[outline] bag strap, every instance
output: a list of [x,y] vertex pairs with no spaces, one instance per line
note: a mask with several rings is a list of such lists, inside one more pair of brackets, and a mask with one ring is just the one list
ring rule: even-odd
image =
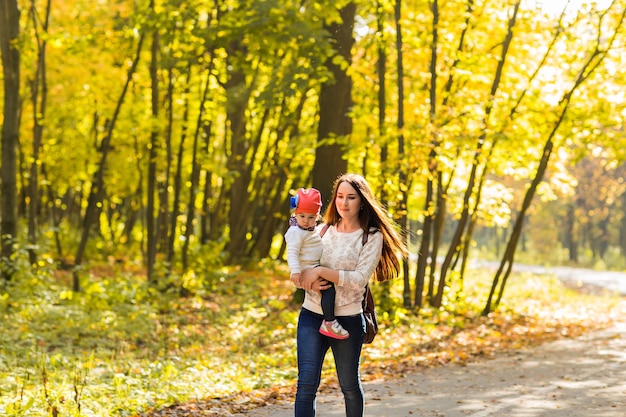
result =
[[365,291],[362,303],[362,307],[363,311],[366,311],[370,302],[373,302],[373,297],[371,293],[371,291],[369,287],[369,283],[365,286]]

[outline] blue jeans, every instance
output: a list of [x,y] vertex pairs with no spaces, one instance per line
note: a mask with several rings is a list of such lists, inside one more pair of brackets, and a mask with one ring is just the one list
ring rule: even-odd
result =
[[316,395],[320,384],[323,361],[328,349],[332,350],[335,362],[338,379],[344,397],[346,412],[346,417],[364,417],[364,394],[360,379],[360,356],[365,329],[365,323],[362,314],[354,316],[337,316],[338,321],[350,334],[349,338],[342,340],[330,338],[319,333],[319,328],[324,317],[303,308],[300,313],[297,330],[298,382],[295,403],[295,417],[314,417],[316,413]]

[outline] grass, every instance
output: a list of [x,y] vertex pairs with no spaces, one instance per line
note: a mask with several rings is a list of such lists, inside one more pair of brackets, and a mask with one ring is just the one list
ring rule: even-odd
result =
[[[91,276],[82,294],[72,294],[66,277],[51,274],[24,278],[0,294],[0,416],[126,416],[155,414],[157,410],[183,403],[214,410],[217,416],[228,402],[229,412],[238,407],[253,407],[251,396],[265,395],[274,398],[291,395],[296,374],[295,359],[295,327],[299,306],[291,302],[292,290],[284,266],[260,265],[253,270],[222,270],[212,273],[209,286],[201,277],[183,277],[187,282],[194,281],[194,296],[182,297],[172,291],[163,293],[152,288],[137,274],[110,269]],[[468,361],[504,350],[524,348],[559,337],[571,337],[592,329],[608,326],[619,313],[620,299],[607,295],[587,294],[567,288],[552,276],[512,275],[501,307],[488,317],[480,317],[490,278],[488,271],[470,271],[463,296],[449,292],[445,310],[423,309],[419,315],[400,308],[401,281],[395,282],[392,291],[396,307],[390,312],[379,311],[382,330],[373,345],[364,348],[363,373],[365,379],[389,377],[413,367]],[[332,361],[328,360],[325,384],[332,384]]]

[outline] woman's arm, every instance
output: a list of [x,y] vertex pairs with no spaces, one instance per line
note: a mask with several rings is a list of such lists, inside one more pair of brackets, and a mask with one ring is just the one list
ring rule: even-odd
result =
[[353,289],[357,289],[365,287],[369,281],[370,277],[374,274],[376,267],[380,261],[382,252],[383,240],[382,234],[378,232],[370,235],[368,240],[361,249],[358,255],[358,259],[356,264],[353,268],[347,269],[341,269],[337,271],[338,275],[335,284],[338,286]]
[[331,287],[325,284],[326,281],[334,284],[339,287],[343,287],[357,289],[365,287],[373,274],[378,263],[379,263],[382,250],[383,240],[381,232],[370,235],[368,242],[362,248],[358,254],[356,264],[353,269],[335,269],[321,266],[307,270],[302,274],[301,279],[302,288],[318,291]]
[[313,290],[318,292],[330,288],[332,283],[338,282],[339,276],[338,271],[328,268],[319,266],[314,268],[307,269],[302,272],[300,280],[300,287],[306,290]]

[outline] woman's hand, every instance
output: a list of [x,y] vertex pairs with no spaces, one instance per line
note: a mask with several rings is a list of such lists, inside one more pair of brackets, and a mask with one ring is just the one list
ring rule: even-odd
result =
[[300,285],[302,289],[308,290],[312,290],[318,292],[320,292],[331,287],[330,283],[320,275],[321,268],[311,268],[306,270],[301,274],[300,281]]

